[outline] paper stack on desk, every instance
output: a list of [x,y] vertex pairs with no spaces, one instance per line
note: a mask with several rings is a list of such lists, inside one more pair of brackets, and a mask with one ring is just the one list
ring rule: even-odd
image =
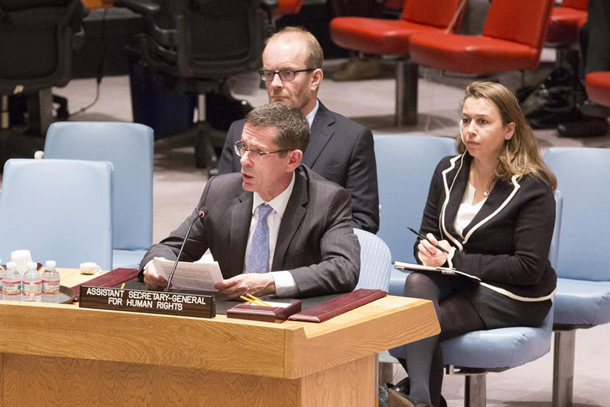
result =
[[[172,288],[176,290],[187,289],[185,290],[215,291],[214,284],[223,280],[219,265],[215,260],[210,262],[199,262],[195,263],[187,262],[178,262],[177,268],[172,283]],[[158,274],[164,276],[167,280],[173,269],[174,261],[170,261],[154,257],[153,264]]]

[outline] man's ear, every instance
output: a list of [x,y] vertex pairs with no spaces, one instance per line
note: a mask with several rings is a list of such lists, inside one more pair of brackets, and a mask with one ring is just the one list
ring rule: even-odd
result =
[[311,77],[312,81],[310,85],[311,89],[314,90],[318,90],[323,79],[323,73],[322,69],[318,68],[311,73]]
[[298,167],[302,160],[303,154],[302,150],[296,149],[295,150],[291,150],[288,152],[289,160],[288,164],[290,169],[288,170],[293,171]]

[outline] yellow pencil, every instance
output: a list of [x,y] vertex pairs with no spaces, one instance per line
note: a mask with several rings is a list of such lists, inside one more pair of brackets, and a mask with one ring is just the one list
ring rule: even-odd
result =
[[257,302],[243,296],[240,296],[241,299],[245,301],[249,302],[255,305],[260,305],[258,306],[262,305],[258,303]]
[[125,283],[122,283],[121,288],[121,290],[123,290],[125,286]]
[[266,306],[271,306],[262,300],[250,294],[247,294],[248,297]]

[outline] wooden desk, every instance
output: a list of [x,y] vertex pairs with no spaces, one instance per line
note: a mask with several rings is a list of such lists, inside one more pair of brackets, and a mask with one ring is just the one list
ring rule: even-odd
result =
[[112,7],[113,5],[113,0],[82,0],[82,3],[88,8],[103,8]]
[[313,407],[371,407],[377,404],[376,352],[436,334],[440,331],[431,302],[420,300],[389,296],[319,324],[288,322],[278,324],[228,319],[223,314],[213,319],[201,319],[86,309],[65,305],[0,302],[0,406],[130,406]]

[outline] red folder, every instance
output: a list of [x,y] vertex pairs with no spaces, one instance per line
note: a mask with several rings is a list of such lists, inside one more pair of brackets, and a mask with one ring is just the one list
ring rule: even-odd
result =
[[91,286],[96,287],[112,287],[137,277],[139,270],[137,269],[118,268],[111,271],[107,273],[81,284],[71,287],[76,294],[76,300],[80,299],[79,298],[81,285]]
[[326,302],[302,312],[291,315],[288,319],[293,321],[318,322],[318,323],[356,308],[383,297],[388,294],[384,291],[375,289],[359,289]]

